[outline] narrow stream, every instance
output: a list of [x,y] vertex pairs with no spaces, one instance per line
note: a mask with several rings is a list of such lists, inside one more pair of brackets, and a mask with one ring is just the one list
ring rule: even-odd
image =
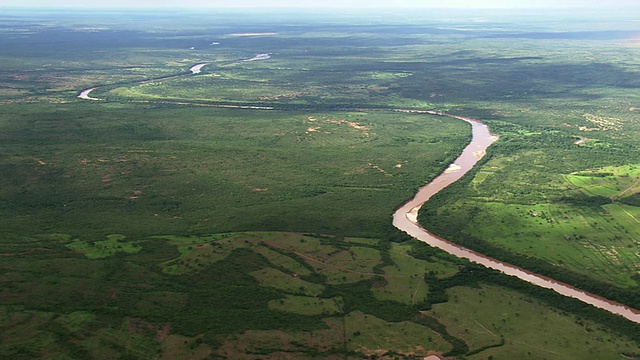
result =
[[[581,290],[564,283],[533,273],[513,265],[505,263],[455,244],[433,234],[419,225],[417,221],[417,215],[421,206],[429,200],[432,196],[459,179],[471,169],[484,156],[486,149],[499,138],[491,134],[486,124],[471,118],[430,111],[419,111],[419,112],[451,117],[463,120],[472,125],[472,141],[450,167],[428,184],[420,189],[413,199],[404,204],[393,215],[393,225],[417,239],[430,245],[441,249],[457,257],[464,258],[487,267],[518,278],[538,286],[551,289],[562,295],[578,299],[583,302],[624,317],[632,322],[640,323],[640,311],[618,303]],[[408,112],[408,110],[396,110]]]

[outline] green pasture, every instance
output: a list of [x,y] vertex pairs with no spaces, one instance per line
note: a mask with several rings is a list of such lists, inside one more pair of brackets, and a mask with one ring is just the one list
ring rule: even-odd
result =
[[[348,238],[342,241],[327,237],[315,237],[292,233],[275,233],[254,232],[250,233],[231,233],[186,237],[169,235],[153,237],[154,239],[163,240],[176,247],[180,255],[161,264],[163,271],[169,274],[180,274],[200,271],[208,265],[225,259],[236,249],[248,249],[260,256],[278,268],[287,272],[286,277],[308,276],[315,272],[326,278],[328,282],[337,284],[354,282],[370,278],[374,275],[374,269],[380,261],[379,250],[375,249],[379,241],[374,239]],[[265,277],[277,278],[286,274],[274,269],[269,269],[259,275],[254,275],[263,282]],[[279,275],[274,275],[271,271],[276,271]]]
[[[519,205],[481,202],[473,204],[478,214],[464,227],[463,232],[485,239],[512,252],[541,258],[553,264],[621,286],[630,287],[637,286],[632,277],[638,272],[636,265],[639,261],[637,244],[633,241],[638,235],[638,228],[624,218],[617,217],[614,211],[618,209],[617,205],[608,205],[603,209],[577,208],[565,205],[542,204],[536,205]],[[468,203],[460,206],[472,205]]]
[[265,257],[270,263],[275,264],[284,269],[294,274],[305,276],[309,275],[313,272],[301,263],[301,262],[265,246],[259,246],[252,248],[253,251]]
[[[424,208],[432,215],[424,218],[436,232],[452,239],[463,239],[472,237],[496,246],[503,251],[544,261],[552,267],[565,269],[622,288],[637,289],[638,259],[638,208],[633,201],[637,188],[637,165],[602,166],[610,162],[627,163],[626,151],[601,150],[597,156],[585,158],[586,152],[595,150],[581,148],[559,133],[551,133],[544,135],[528,135],[528,138],[548,138],[554,142],[546,150],[522,137],[514,126],[504,136],[505,143],[498,143],[490,158],[471,177],[470,181],[455,185],[456,191],[449,193],[449,202],[428,203]],[[509,145],[513,140],[527,145]],[[510,151],[515,146],[524,148],[516,151]]]
[[314,260],[309,259],[305,261],[318,273],[326,277],[329,284],[338,284],[351,283],[371,278],[374,274],[374,268],[380,261],[380,252],[376,249],[364,248],[355,246],[346,250],[342,250],[330,247],[325,247],[322,252],[313,253]]
[[318,296],[325,290],[323,285],[308,282],[293,275],[285,273],[276,269],[270,268],[265,268],[251,273],[262,286],[271,287],[289,294],[303,294],[311,296]]
[[573,185],[580,188],[583,192],[589,196],[600,196],[609,198],[615,200],[634,195],[640,191],[640,186],[638,183],[640,179],[640,165],[635,164],[616,167],[605,167],[600,169],[589,171],[583,171],[572,174],[566,176],[567,180]]
[[476,189],[477,191],[477,187],[481,185],[486,179],[492,175],[493,175],[493,172],[485,171],[481,172],[478,172],[474,177],[472,180],[472,184],[475,190]]
[[[475,355],[469,355],[468,359],[485,359],[490,356],[497,358],[526,358],[553,359],[586,358],[615,359],[621,357],[623,353],[634,354],[637,350],[637,345],[602,328],[588,320],[580,319],[552,308],[545,304],[509,290],[501,289],[485,284],[478,288],[456,287],[448,290],[450,301],[444,304],[435,305],[429,314],[444,322],[450,333],[460,337],[469,345],[470,351],[481,349],[488,346],[497,346],[481,351]],[[552,332],[557,335],[549,336]]]
[[[210,264],[224,259],[230,255],[232,251],[236,249],[249,247],[251,244],[243,234],[217,234],[206,236],[191,236],[187,237],[166,235],[155,237],[157,239],[167,240],[171,244],[176,246],[180,254],[178,258],[172,259],[161,264],[163,271],[169,274],[177,274],[198,271]],[[251,234],[247,236],[251,239]]]
[[637,224],[639,223],[640,215],[640,207],[626,204],[622,203],[617,203],[613,204],[610,204],[602,206],[607,212],[617,219],[624,220],[620,222],[625,224],[626,227],[625,232],[631,234],[638,234],[638,228]]
[[66,329],[73,332],[81,329],[85,326],[91,323],[96,320],[96,315],[90,312],[80,311],[62,315],[56,318],[56,322],[60,324]]
[[115,234],[107,235],[107,240],[97,241],[90,243],[86,241],[77,239],[67,244],[66,247],[73,251],[84,254],[88,259],[99,259],[114,255],[120,252],[130,254],[138,252],[143,248],[136,242],[130,241],[124,241],[127,236]]
[[424,281],[424,275],[428,273],[436,276],[440,278],[447,278],[456,274],[457,268],[448,263],[443,262],[419,260],[407,254],[411,247],[393,244],[388,251],[390,257],[391,263],[381,268],[384,273],[385,286],[373,288],[373,292],[377,299],[384,300],[392,300],[409,304],[416,304],[425,300],[428,293],[428,286]]
[[430,352],[444,353],[451,349],[450,344],[443,340],[440,335],[427,327],[411,322],[390,323],[371,315],[356,311],[346,315],[344,329],[346,335],[348,348],[366,356],[383,355],[393,356],[399,354],[425,355]]

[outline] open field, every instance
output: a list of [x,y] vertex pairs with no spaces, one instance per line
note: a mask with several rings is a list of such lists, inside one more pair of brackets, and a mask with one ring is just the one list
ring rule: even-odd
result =
[[[509,252],[532,258],[540,259],[557,268],[563,268],[608,284],[636,290],[640,259],[640,224],[637,217],[638,207],[635,201],[638,177],[635,162],[619,166],[603,166],[593,162],[603,160],[597,158],[582,170],[573,170],[582,160],[576,149],[570,147],[563,150],[564,157],[560,159],[549,150],[523,150],[511,155],[497,153],[483,164],[468,182],[457,184],[453,190],[456,200],[440,205],[435,202],[427,206],[429,214],[438,214],[436,218],[425,214],[423,218],[434,230],[447,228],[443,234],[452,238],[470,237],[487,242]],[[602,157],[614,161],[611,157],[617,152],[609,150]],[[626,160],[630,151],[620,151],[620,160]],[[460,231],[458,236],[450,232],[453,223]],[[533,165],[524,169],[523,164]],[[516,172],[510,168],[522,170]]]
[[126,237],[121,235],[113,234],[107,236],[107,240],[89,243],[85,241],[77,239],[71,242],[66,244],[66,247],[75,252],[82,253],[89,259],[96,259],[108,257],[114,255],[119,252],[129,253],[127,254],[135,253],[141,250],[141,248],[137,243],[124,241]]
[[[602,345],[620,353],[635,353],[637,344],[601,334],[597,335],[592,332],[599,326],[594,323],[573,318],[564,313],[549,308],[544,304],[521,296],[520,294],[502,289],[498,291],[490,286],[484,286],[477,288],[453,288],[449,290],[450,301],[444,304],[435,305],[430,313],[436,318],[444,322],[451,334],[461,337],[474,349],[497,345],[474,355],[468,356],[469,359],[485,359],[489,356],[496,358],[536,358],[543,359],[592,358],[598,352],[603,351]],[[545,336],[551,331],[557,332],[558,336],[554,337]],[[594,335],[581,340],[586,332]],[[479,312],[485,313],[483,317],[473,316]],[[523,337],[530,339],[527,344],[521,341]],[[594,343],[595,338],[600,341]]]
[[[476,169],[423,207],[421,222],[438,234],[493,256],[639,308],[640,302],[640,185],[640,105],[637,24],[621,13],[579,17],[564,13],[532,18],[511,13],[453,14],[436,12],[338,17],[334,14],[206,13],[120,13],[46,12],[13,10],[0,13],[0,265],[0,357],[19,359],[43,358],[248,359],[308,358],[349,359],[445,355],[452,358],[640,359],[638,326],[552,294],[488,272],[411,241],[391,228],[392,211],[450,164],[470,138],[468,125],[458,120],[394,109],[443,111],[485,120],[500,138]],[[81,91],[92,87],[93,102],[77,98]],[[224,108],[215,106],[252,106],[272,109]],[[205,64],[196,75],[188,69]]]
[[640,164],[631,164],[626,166],[616,167],[607,167],[599,169],[581,172],[567,175],[567,181],[580,188],[589,196],[596,197],[607,197],[614,201],[636,196],[640,191]]

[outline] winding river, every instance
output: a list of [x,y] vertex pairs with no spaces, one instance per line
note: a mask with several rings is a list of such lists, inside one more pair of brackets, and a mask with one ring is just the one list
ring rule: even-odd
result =
[[[502,272],[541,287],[551,289],[562,295],[575,298],[581,301],[625,318],[636,323],[640,323],[640,311],[621,304],[581,290],[564,283],[533,273],[516,266],[502,262],[458,245],[448,241],[431,233],[419,225],[417,219],[418,211],[431,197],[463,176],[484,156],[487,148],[499,138],[489,132],[487,125],[476,119],[444,113],[426,110],[394,109],[398,112],[421,113],[455,118],[468,122],[472,127],[472,140],[449,168],[419,190],[415,197],[397,209],[393,216],[393,225],[413,237],[430,245],[441,249],[453,255]],[[242,105],[224,105],[161,101],[161,103],[168,103],[184,105],[243,108],[265,110],[270,110],[274,107],[266,107]],[[103,100],[90,97],[89,93],[98,87],[84,89],[77,97],[87,100]],[[193,66],[189,69],[193,74],[198,74],[207,63],[201,63]],[[177,75],[164,78],[141,81],[142,83],[168,79],[185,75]],[[250,60],[260,60],[269,58],[262,56],[267,54],[261,54]]]
[[420,189],[415,197],[396,210],[393,217],[393,225],[413,237],[430,245],[441,249],[453,255],[518,278],[541,287],[551,289],[562,295],[574,298],[586,303],[624,317],[632,322],[640,323],[640,311],[621,304],[581,290],[564,283],[533,273],[516,266],[502,262],[458,245],[446,240],[431,233],[418,224],[417,215],[420,208],[425,203],[434,195],[466,174],[484,155],[487,148],[499,138],[491,133],[486,124],[474,119],[455,115],[430,111],[420,111],[420,112],[460,119],[470,123],[472,127],[472,141],[463,151],[461,155],[441,174],[428,184]]

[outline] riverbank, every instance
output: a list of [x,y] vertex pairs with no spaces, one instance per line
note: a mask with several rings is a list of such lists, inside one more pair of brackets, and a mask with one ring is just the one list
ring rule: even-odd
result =
[[453,255],[518,278],[538,286],[553,290],[562,295],[575,298],[581,301],[625,318],[636,323],[640,323],[640,311],[593,294],[582,291],[569,285],[528,271],[513,265],[499,261],[450,242],[431,233],[418,224],[417,215],[421,206],[436,194],[465,175],[482,157],[489,146],[498,140],[497,136],[490,133],[487,125],[478,120],[466,117],[442,113],[429,112],[425,111],[425,113],[456,118],[468,122],[472,127],[472,141],[450,167],[431,182],[420,189],[412,199],[396,210],[393,216],[393,225],[416,239],[443,250]]
[[[515,277],[541,287],[553,290],[562,295],[578,299],[583,302],[624,317],[632,322],[640,323],[640,311],[593,294],[588,293],[564,283],[528,271],[516,266],[496,260],[448,241],[433,234],[419,225],[417,220],[419,209],[434,195],[443,189],[461,178],[486,154],[486,149],[497,140],[498,136],[491,134],[486,124],[472,118],[429,110],[393,109],[397,112],[417,113],[449,117],[465,121],[472,126],[472,141],[463,151],[461,155],[441,174],[430,183],[420,189],[413,199],[406,203],[395,212],[393,218],[393,225],[411,236],[432,246],[437,247],[457,257],[464,258],[487,267]],[[180,105],[223,107],[262,110],[272,110],[272,107],[236,105],[203,104],[184,102],[161,101],[160,103]],[[95,87],[83,91],[78,97],[89,100],[101,100],[89,96],[90,92],[96,89]],[[207,64],[197,64],[189,69],[195,74],[194,69],[198,71]],[[176,75],[167,78],[146,80],[141,83],[168,79],[185,75]],[[264,59],[270,54],[260,54],[253,59]],[[372,109],[353,108],[357,111],[364,110],[378,110]]]
[[197,64],[189,68],[189,71],[193,72],[191,73],[193,74],[197,74],[201,73],[203,67],[209,64],[207,63],[199,63],[201,64]]
[[89,94],[96,89],[97,89],[97,87],[94,87],[83,90],[77,97],[85,100],[100,100],[102,99],[90,97]]

